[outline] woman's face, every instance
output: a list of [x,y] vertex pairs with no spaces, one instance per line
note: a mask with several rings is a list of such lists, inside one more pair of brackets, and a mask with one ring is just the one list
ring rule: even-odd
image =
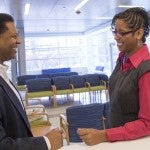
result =
[[115,25],[115,30],[114,39],[116,40],[119,51],[125,52],[128,56],[129,56],[135,52],[140,48],[142,47],[143,43],[142,44],[143,29],[133,30],[129,29],[126,23],[121,19],[117,19]]

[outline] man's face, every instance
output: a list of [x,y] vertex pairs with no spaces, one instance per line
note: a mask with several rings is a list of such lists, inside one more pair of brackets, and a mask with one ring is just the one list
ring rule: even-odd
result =
[[16,49],[18,45],[19,44],[21,43],[20,39],[19,39],[17,31],[13,22],[8,22],[9,23],[6,23],[7,28],[8,26],[8,31],[7,29],[4,33],[0,34],[0,63],[4,63],[2,62],[7,61],[15,58],[16,56],[17,51]]

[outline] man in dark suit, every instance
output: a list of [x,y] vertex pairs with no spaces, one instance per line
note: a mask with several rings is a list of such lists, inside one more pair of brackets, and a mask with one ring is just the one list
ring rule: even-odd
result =
[[9,80],[6,73],[8,66],[5,65],[4,62],[15,58],[17,53],[16,49],[17,47],[21,42],[16,30],[12,16],[8,15],[9,14],[0,13],[0,150],[50,150],[55,150],[61,147],[62,145],[62,137],[60,131],[57,129],[53,130],[49,132],[44,136],[38,137],[33,137],[33,136],[31,132],[30,127],[24,108],[21,98],[18,93],[18,92]]

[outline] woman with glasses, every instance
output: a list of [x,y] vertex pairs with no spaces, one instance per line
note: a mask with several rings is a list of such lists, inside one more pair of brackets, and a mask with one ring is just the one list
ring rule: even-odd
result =
[[146,44],[146,38],[149,34],[150,24],[150,20],[149,15],[146,10],[142,8],[137,7],[128,9],[123,12],[116,14],[112,20],[111,27],[112,32],[117,43],[118,48],[120,52],[115,68],[109,80],[109,91],[110,101],[109,120],[109,124],[110,128],[105,130],[87,129],[78,129],[78,133],[84,142],[89,145],[94,145],[106,141],[112,142],[117,141],[130,140],[140,138],[145,136],[150,135],[150,73],[150,56],[148,48]]

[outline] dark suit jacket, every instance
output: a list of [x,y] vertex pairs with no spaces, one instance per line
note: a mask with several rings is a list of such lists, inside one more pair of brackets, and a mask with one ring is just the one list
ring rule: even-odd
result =
[[3,79],[0,75],[0,150],[47,150],[47,146],[45,141],[43,137],[33,137],[31,132],[30,127],[26,114],[21,105],[20,102],[17,97],[13,91]]

